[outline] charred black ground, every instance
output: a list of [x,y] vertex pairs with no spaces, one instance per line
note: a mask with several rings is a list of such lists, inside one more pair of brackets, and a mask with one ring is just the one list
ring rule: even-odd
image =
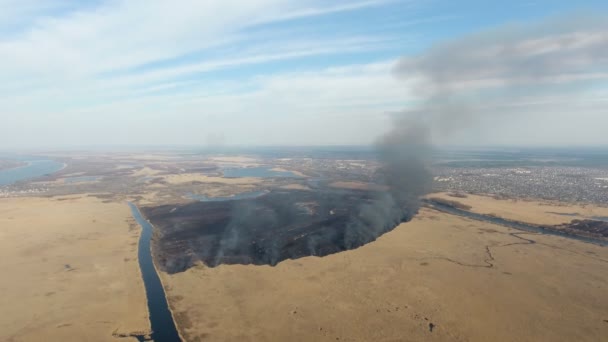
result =
[[410,220],[418,209],[417,200],[396,202],[390,193],[345,190],[320,190],[316,191],[274,191],[261,197],[253,199],[217,202],[196,202],[177,206],[171,205],[142,208],[144,214],[158,230],[153,243],[157,263],[163,271],[174,273],[186,270],[199,260],[212,267],[222,264],[261,264],[275,265],[285,259],[293,259],[309,256],[323,256],[358,247],[375,240],[379,236],[395,227],[401,222]]
[[186,270],[199,260],[212,267],[222,264],[262,264],[275,265],[283,260],[311,256],[323,256],[358,247],[375,240],[379,236],[396,227],[399,223],[410,220],[420,207],[419,198],[430,190],[433,179],[427,167],[431,148],[429,131],[423,123],[403,118],[396,121],[389,131],[377,141],[377,159],[381,164],[370,180],[374,185],[380,185],[386,191],[341,190],[318,188],[311,191],[274,191],[258,198],[219,202],[196,202],[188,204],[142,208],[144,214],[158,230],[154,243],[155,260],[162,269],[170,274]]

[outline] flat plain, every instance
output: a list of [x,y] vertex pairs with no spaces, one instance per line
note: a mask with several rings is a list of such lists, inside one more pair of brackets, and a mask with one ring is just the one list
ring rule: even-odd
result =
[[104,203],[98,199],[84,195],[49,198],[24,197],[20,198],[0,199],[0,269],[3,275],[0,284],[0,341],[118,341],[113,335],[150,332],[145,292],[137,260],[137,246],[140,228],[133,223],[128,206],[121,203]]
[[[211,268],[201,264],[173,276],[159,271],[178,329],[186,341],[597,341],[608,336],[608,252],[607,248],[559,237],[527,233],[497,225],[442,213],[425,206],[415,218],[359,248],[323,257],[309,257],[284,261],[275,266],[223,265]],[[1,189],[0,214],[0,317],[0,341],[124,341],[128,335],[149,333],[150,327],[143,283],[137,261],[137,246],[140,230],[131,216],[127,200],[142,206],[192,203],[194,196],[225,197],[244,192],[334,189],[368,189],[370,173],[378,166],[372,162],[333,159],[182,156],[165,153],[129,154],[114,153],[94,155],[67,154],[54,156],[68,167],[32,181]],[[598,202],[573,204],[532,198],[500,199],[496,196],[467,194],[458,198],[445,192],[428,195],[455,201],[471,207],[470,211],[535,224],[560,224],[579,219],[608,216],[608,209]],[[227,178],[222,169],[250,166],[297,172],[302,178]],[[69,177],[86,177],[80,181],[65,182]]]
[[492,215],[511,220],[535,224],[541,224],[556,225],[570,222],[574,219],[591,219],[595,217],[608,217],[608,207],[595,204],[569,203],[564,203],[555,201],[536,199],[515,199],[513,198],[497,199],[491,196],[475,194],[467,194],[462,197],[454,197],[453,194],[443,192],[427,195],[431,198],[439,198],[460,203],[471,207],[471,211],[479,214]]

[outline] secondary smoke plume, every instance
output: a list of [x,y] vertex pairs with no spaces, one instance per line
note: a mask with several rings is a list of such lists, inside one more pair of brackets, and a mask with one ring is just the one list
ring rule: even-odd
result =
[[[510,26],[475,34],[437,45],[419,56],[401,58],[396,68],[397,77],[416,81],[415,93],[421,98],[422,106],[408,109],[407,115],[414,117],[428,126],[434,137],[449,143],[450,135],[475,126],[484,117],[502,115],[516,115],[522,111],[521,103],[548,103],[547,96],[563,96],[582,91],[594,82],[608,79],[608,16],[578,16],[550,20],[537,24]],[[517,111],[507,109],[515,106]]]

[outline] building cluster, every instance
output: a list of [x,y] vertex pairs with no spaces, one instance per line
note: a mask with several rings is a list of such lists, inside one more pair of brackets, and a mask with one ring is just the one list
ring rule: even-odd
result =
[[0,198],[18,197],[30,195],[40,194],[48,192],[49,190],[48,188],[38,187],[0,187]]
[[591,168],[575,167],[544,167],[510,168],[466,168],[438,167],[434,169],[435,189],[439,191],[460,191],[476,193],[492,194],[509,197],[525,198],[538,198],[571,202],[583,202],[608,203],[608,170]]

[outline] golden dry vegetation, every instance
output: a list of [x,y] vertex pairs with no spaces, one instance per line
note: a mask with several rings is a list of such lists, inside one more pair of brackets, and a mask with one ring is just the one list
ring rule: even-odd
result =
[[137,246],[140,228],[133,223],[128,206],[124,203],[104,203],[93,197],[73,196],[61,198],[20,198],[0,199],[0,269],[2,273],[0,280],[0,341],[119,341],[112,334],[129,334],[135,332],[146,332],[150,330],[144,288],[137,260]]
[[288,184],[286,185],[280,186],[281,189],[292,190],[312,190],[307,186],[299,184]]
[[[466,194],[465,197],[454,197],[449,195],[449,193],[435,193],[427,196],[431,198],[438,198],[457,202],[471,207],[470,211],[481,214],[490,214],[507,219],[512,220],[536,224],[548,224],[555,225],[567,223],[576,218],[591,218],[594,216],[608,216],[608,207],[591,204],[580,204],[562,203],[554,201],[526,199],[497,199],[493,197],[480,195]],[[569,216],[563,214],[578,214],[575,216]]]

